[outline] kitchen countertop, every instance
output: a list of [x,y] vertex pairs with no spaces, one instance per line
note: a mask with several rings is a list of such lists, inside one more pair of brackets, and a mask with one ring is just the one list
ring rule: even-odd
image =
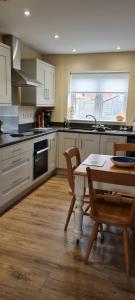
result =
[[54,127],[50,129],[45,129],[45,131],[38,133],[39,132],[32,134],[32,132],[24,132],[22,137],[13,137],[9,135],[11,134],[1,134],[0,137],[0,148],[3,147],[18,143],[32,139],[42,136],[50,134],[54,132],[68,132],[77,133],[92,134],[105,135],[124,136],[130,136],[135,137],[135,132],[128,131],[112,130],[100,131],[88,129],[76,129],[60,127]]

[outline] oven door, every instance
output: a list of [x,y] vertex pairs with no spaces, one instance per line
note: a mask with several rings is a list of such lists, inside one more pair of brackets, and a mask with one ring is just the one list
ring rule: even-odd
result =
[[36,151],[34,151],[34,179],[35,179],[40,176],[47,172],[48,170],[48,146],[47,148]]

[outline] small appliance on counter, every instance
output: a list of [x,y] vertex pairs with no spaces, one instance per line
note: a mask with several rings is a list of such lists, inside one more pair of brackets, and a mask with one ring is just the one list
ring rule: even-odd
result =
[[44,110],[46,111],[39,111],[37,114],[37,127],[39,128],[50,127],[51,125],[51,117],[52,111]]
[[44,114],[44,126],[46,127],[50,127],[51,125],[51,117],[52,111],[45,111]]

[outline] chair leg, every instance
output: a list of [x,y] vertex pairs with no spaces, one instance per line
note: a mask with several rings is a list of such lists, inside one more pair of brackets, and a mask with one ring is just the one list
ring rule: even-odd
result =
[[73,196],[71,202],[68,212],[68,213],[65,225],[64,230],[65,232],[67,230],[68,224],[70,220],[71,214],[72,214],[75,202],[75,196]]
[[124,229],[123,232],[123,243],[124,249],[125,263],[126,270],[128,277],[129,275],[129,258],[128,243],[129,238],[128,234],[127,229]]
[[90,208],[90,204],[88,204],[83,213],[85,215],[89,209]]
[[85,265],[88,261],[88,258],[92,248],[94,242],[97,236],[99,224],[96,222],[95,222],[92,229],[92,232],[89,238],[87,249],[84,261]]

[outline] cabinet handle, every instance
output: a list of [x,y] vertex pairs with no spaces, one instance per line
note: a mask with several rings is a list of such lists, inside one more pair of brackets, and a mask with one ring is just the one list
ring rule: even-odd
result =
[[51,145],[52,146],[51,144],[51,139],[49,142],[49,151],[51,151],[51,147],[52,149]]
[[23,178],[21,177],[16,180],[15,179],[12,183],[14,187],[15,186],[27,180],[28,178],[29,180],[29,176],[25,178]]
[[20,163],[21,164],[29,161],[29,158],[22,160],[20,159],[12,161],[13,166],[14,165]]
[[13,167],[21,165],[29,161],[29,158],[28,158],[24,160],[19,159],[11,162],[11,164],[6,168],[2,169],[3,174],[4,173],[7,172]]
[[81,140],[81,150],[82,148],[82,138]]
[[27,178],[19,178],[16,180],[12,182],[12,186],[10,186],[7,190],[3,191],[3,195],[6,195],[8,193],[14,188],[18,186],[18,184],[20,184],[28,180],[29,178],[30,180],[30,176],[25,177]]
[[13,150],[12,149],[12,153],[14,153],[22,150],[20,149],[22,148],[18,148]]

